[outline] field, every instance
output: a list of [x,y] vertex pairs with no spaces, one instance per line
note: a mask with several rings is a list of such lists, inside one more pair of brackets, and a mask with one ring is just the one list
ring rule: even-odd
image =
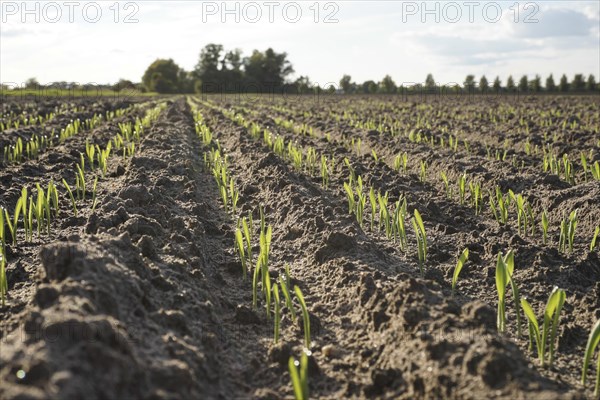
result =
[[589,334],[600,315],[600,152],[600,96],[445,97],[358,96],[215,96],[27,101],[7,98],[1,107],[0,226],[3,260],[0,272],[0,399],[76,398],[219,399],[339,398],[593,399],[598,355],[592,357],[585,386],[580,379]]

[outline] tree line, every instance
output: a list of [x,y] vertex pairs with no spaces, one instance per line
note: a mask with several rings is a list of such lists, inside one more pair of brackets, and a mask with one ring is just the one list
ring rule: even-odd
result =
[[527,75],[523,75],[517,83],[512,76],[509,76],[504,84],[498,76],[490,83],[484,74],[477,83],[475,75],[467,75],[463,83],[440,84],[436,82],[432,74],[428,74],[424,83],[405,83],[401,86],[397,85],[388,74],[379,82],[368,80],[362,83],[352,82],[351,76],[345,74],[339,81],[340,89],[345,93],[380,93],[391,94],[398,93],[404,89],[408,91],[418,91],[428,93],[437,93],[441,91],[447,91],[451,92],[464,91],[472,93],[529,92],[533,93],[550,92],[558,92],[562,93],[573,92],[581,93],[586,92],[596,92],[600,90],[600,86],[596,81],[594,75],[590,74],[587,78],[582,74],[575,74],[571,82],[564,73],[556,84],[552,73],[547,77],[542,87],[542,78],[538,75],[531,79]]
[[[270,48],[264,51],[254,50],[251,55],[244,57],[240,49],[226,51],[221,44],[208,44],[201,50],[198,61],[192,71],[186,71],[180,67],[171,59],[157,59],[146,70],[142,78],[142,83],[147,91],[162,93],[197,93],[250,91],[254,92],[277,91],[288,85],[287,77],[295,71],[287,58],[287,53],[279,53]],[[309,84],[307,78],[301,77],[293,83],[298,86]]]

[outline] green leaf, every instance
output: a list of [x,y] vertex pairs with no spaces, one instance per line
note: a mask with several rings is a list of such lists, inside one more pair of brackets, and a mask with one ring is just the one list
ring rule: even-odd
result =
[[452,292],[454,292],[456,284],[458,280],[459,275],[465,263],[468,259],[469,255],[469,251],[468,248],[465,248],[459,258],[456,266],[454,272],[452,282]]

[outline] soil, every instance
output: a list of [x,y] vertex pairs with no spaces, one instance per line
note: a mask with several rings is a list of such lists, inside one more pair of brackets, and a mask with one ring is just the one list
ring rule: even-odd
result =
[[[283,274],[287,263],[294,283],[303,291],[310,315],[312,341],[309,380],[311,398],[591,399],[592,381],[584,388],[579,383],[583,350],[591,327],[600,316],[600,259],[588,246],[600,218],[600,182],[578,173],[574,184],[542,170],[540,156],[525,153],[521,119],[529,122],[530,143],[550,141],[577,160],[580,152],[592,151],[591,162],[598,160],[600,98],[557,97],[471,103],[457,99],[418,102],[380,97],[239,100],[228,98],[189,99],[198,108],[221,147],[240,192],[239,215],[253,214],[255,222],[263,205],[267,222],[273,229],[270,267],[273,278]],[[293,398],[287,359],[300,356],[303,346],[302,321],[293,322],[284,308],[280,343],[273,344],[273,325],[262,308],[252,309],[252,283],[242,279],[242,267],[234,248],[237,219],[224,210],[218,185],[203,161],[207,149],[195,132],[192,109],[185,98],[173,98],[141,139],[132,158],[112,157],[107,176],[98,182],[98,204],[93,212],[91,199],[78,203],[79,213],[75,217],[65,196],[50,235],[34,236],[33,242],[7,243],[8,299],[0,311],[0,399],[90,398],[204,399]],[[515,282],[539,315],[554,285],[567,290],[567,299],[560,321],[557,357],[552,368],[542,368],[528,349],[527,336],[517,337],[515,308],[507,303],[508,333],[499,335],[496,328],[495,258],[498,252],[515,251]],[[430,246],[424,277],[420,276],[411,227],[408,253],[365,222],[363,228],[349,212],[342,184],[348,179],[345,157],[369,187],[389,192],[390,202],[406,197],[410,216],[416,207],[423,216]],[[120,118],[78,135],[32,160],[0,167],[1,205],[11,211],[24,185],[33,190],[36,182],[73,180],[73,169],[88,139],[103,146],[118,130],[117,123],[141,116],[153,104],[137,108]],[[464,172],[491,188],[497,185],[528,197],[537,215],[547,209],[551,227],[548,245],[542,242],[541,228],[533,235],[519,233],[512,208],[509,224],[499,225],[489,211],[485,200],[482,214],[447,197],[439,175],[443,170],[453,183]],[[226,116],[231,109],[279,136],[337,160],[326,188],[319,175],[296,169]],[[395,136],[362,124],[370,119],[404,131],[422,119],[432,122],[417,129],[438,139],[446,132],[457,132],[472,145],[470,152],[410,141],[403,133]],[[574,252],[566,254],[557,250],[558,226],[565,213],[577,208],[579,217]],[[467,246],[471,255],[461,274],[456,295],[451,296],[450,283],[458,255]],[[280,118],[313,128],[314,136],[300,135],[276,123]],[[543,122],[553,110],[555,126],[576,115],[581,123],[557,131]],[[486,147],[502,149],[508,136],[511,148],[506,162],[488,156]],[[394,156],[406,151],[409,161],[407,173],[393,170]],[[428,179],[423,183],[419,178],[420,160],[428,160]],[[350,138],[362,138],[361,152],[351,149]],[[506,118],[492,123],[490,113]]]

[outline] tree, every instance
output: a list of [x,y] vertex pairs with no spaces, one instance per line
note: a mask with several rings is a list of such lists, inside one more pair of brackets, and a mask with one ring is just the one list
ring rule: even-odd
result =
[[519,91],[526,92],[528,88],[528,79],[527,75],[523,75],[525,76],[522,76],[519,82],[518,87]]
[[569,89],[569,84],[567,76],[564,73],[561,77],[559,84],[559,91],[562,92],[567,92]]
[[470,92],[474,91],[475,85],[475,76],[473,75],[467,75],[467,76],[463,84],[464,88],[468,91]]
[[583,91],[585,88],[585,79],[582,74],[576,74],[573,79],[571,83],[571,87],[573,91]]
[[498,93],[500,92],[502,87],[501,86],[501,81],[499,77],[497,76],[494,81],[493,84],[493,88],[494,92]]
[[346,74],[340,79],[339,83],[340,87],[341,87],[345,94],[347,94],[351,93],[352,86],[351,77],[351,76]]
[[488,91],[489,87],[489,83],[484,74],[480,79],[479,84],[479,90],[484,93]]
[[29,78],[25,83],[25,88],[28,89],[37,89],[40,85],[36,78]]
[[377,91],[377,85],[374,81],[370,80],[366,81],[362,84],[362,89],[363,93],[376,93]]
[[512,91],[515,89],[515,83],[513,78],[511,74],[507,79],[507,83],[506,86],[507,90]]
[[429,73],[426,78],[425,83],[425,87],[427,91],[428,92],[432,92],[434,91],[436,87],[436,83],[432,74],[430,73]]
[[549,92],[554,92],[556,89],[556,87],[554,79],[552,74],[550,74],[546,80],[545,87],[545,89]]
[[218,90],[218,89],[225,81],[224,77],[221,73],[221,68],[223,64],[224,60],[221,55],[224,49],[222,45],[218,44],[210,43],[203,48],[200,53],[199,60],[192,72],[194,78],[202,82],[203,91],[213,92]]
[[532,92],[537,92],[541,91],[541,78],[540,76],[536,74],[535,78],[530,81],[529,84],[531,85],[529,85]]
[[196,81],[194,78],[193,73],[180,69],[178,74],[179,92],[182,93],[195,93],[195,85]]
[[157,59],[148,67],[143,76],[142,81],[145,87],[150,91],[154,91],[160,93],[177,93],[180,89],[179,81],[180,67],[171,59]]
[[300,93],[308,93],[314,90],[313,89],[313,88],[309,78],[304,76],[301,76],[295,80],[293,84],[296,88],[299,94]]
[[135,84],[131,81],[130,80],[120,79],[113,87],[114,92],[118,92],[122,90],[135,90],[136,88]]
[[384,93],[391,94],[396,93],[397,89],[397,86],[391,77],[392,76],[386,75],[380,83],[380,91]]
[[268,48],[265,52],[254,50],[251,56],[244,59],[246,77],[246,81],[250,84],[258,87],[260,91],[280,88],[283,86],[288,75],[292,74],[294,70],[291,64],[287,59],[287,53],[276,53],[272,48]]
[[590,74],[588,77],[586,84],[586,89],[589,91],[595,91],[597,90],[597,86],[594,75]]
[[243,63],[242,51],[238,49],[226,52],[221,62],[221,68],[219,72],[219,77],[220,83],[230,90],[238,90],[244,78]]

